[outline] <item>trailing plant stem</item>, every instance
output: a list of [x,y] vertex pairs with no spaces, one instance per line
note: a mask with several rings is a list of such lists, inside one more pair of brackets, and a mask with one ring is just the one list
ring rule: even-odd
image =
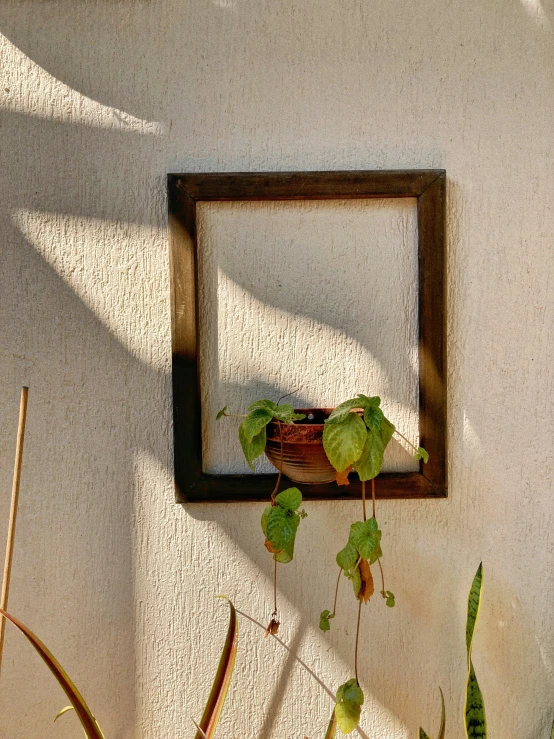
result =
[[[375,487],[375,480],[373,477],[371,481],[372,497],[372,513],[374,519],[376,516],[376,508]],[[364,519],[365,521],[365,517],[364,515]]]
[[354,662],[355,666],[355,677],[359,685],[358,672],[358,651],[359,639],[360,623],[362,602],[360,599],[359,603],[356,634]]
[[273,491],[271,495],[271,505],[275,505],[275,498],[278,492],[281,480],[282,475],[283,457],[283,447],[282,426],[281,422],[277,421],[279,427],[280,437],[280,460],[277,480]]
[[276,616],[277,612],[277,562],[278,561],[274,560],[274,613]]
[[394,434],[396,434],[400,437],[417,453],[418,449],[415,445],[411,442],[400,432],[396,429],[395,428]]
[[[277,481],[271,495],[271,505],[275,507],[275,498],[278,492],[282,476],[283,458],[283,448],[282,425],[280,421],[278,422],[280,437],[280,460]],[[272,618],[277,616],[277,560],[274,560],[274,575],[273,579],[274,591],[274,610]]]
[[366,500],[365,485],[365,481],[366,480],[362,481],[362,495],[363,513],[363,517],[364,523],[367,519],[366,510]]
[[380,569],[381,578],[382,582],[382,592],[385,592],[385,587],[384,574],[382,566],[379,558],[377,561]]
[[339,586],[340,582],[340,578],[342,573],[342,568],[339,568],[339,574],[337,580],[333,608],[333,616],[336,616],[336,610],[338,595]]

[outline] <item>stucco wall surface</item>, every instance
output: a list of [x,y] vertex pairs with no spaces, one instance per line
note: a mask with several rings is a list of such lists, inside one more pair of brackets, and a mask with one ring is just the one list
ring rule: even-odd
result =
[[[554,8],[551,0],[440,1],[242,0],[4,0],[0,6],[0,217],[1,251],[0,536],[6,534],[19,386],[31,385],[27,443],[10,607],[49,644],[86,695],[108,739],[175,739],[192,735],[211,682],[227,620],[226,607],[213,596],[223,591],[260,621],[267,618],[271,596],[271,566],[258,529],[262,505],[174,506],[172,475],[169,288],[165,178],[166,172],[441,167],[448,172],[449,499],[443,501],[384,502],[379,506],[390,586],[399,604],[391,611],[373,603],[364,618],[360,676],[367,698],[361,727],[371,739],[415,739],[419,725],[436,734],[439,716],[439,684],[446,696],[449,739],[461,739],[465,657],[465,599],[474,571],[483,560],[487,584],[473,658],[486,699],[491,739],[542,739],[554,713],[554,530],[552,429],[554,296],[553,237]],[[359,510],[354,504],[311,503],[297,545],[297,557],[281,576],[282,636],[333,689],[351,676],[356,603],[347,597],[329,635],[317,631],[317,615],[332,602],[336,549]],[[235,677],[218,736],[269,739],[323,736],[332,702],[290,658],[248,622],[241,622],[241,642]],[[66,700],[29,647],[9,631],[0,686],[0,736],[6,739],[80,736],[74,715],[51,724]],[[321,336],[332,335],[333,317],[320,316]],[[285,307],[277,302],[267,304],[268,316]]]

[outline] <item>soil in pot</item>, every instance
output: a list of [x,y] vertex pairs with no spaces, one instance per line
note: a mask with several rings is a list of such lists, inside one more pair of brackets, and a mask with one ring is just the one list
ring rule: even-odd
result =
[[267,440],[265,450],[266,456],[278,470],[281,463],[281,432],[283,445],[282,460],[282,471],[291,481],[304,484],[319,484],[333,482],[336,476],[336,472],[327,458],[323,445],[323,432],[325,419],[329,417],[333,409],[295,409],[295,412],[304,414],[306,418],[293,424],[280,424],[274,420],[267,425]]

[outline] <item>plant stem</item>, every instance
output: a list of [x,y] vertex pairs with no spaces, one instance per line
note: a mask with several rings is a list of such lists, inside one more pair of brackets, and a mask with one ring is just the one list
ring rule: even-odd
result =
[[274,506],[275,504],[275,497],[279,489],[280,484],[282,475],[283,457],[283,447],[282,426],[281,422],[277,421],[279,427],[280,437],[280,460],[277,480],[273,491],[271,494],[271,505]]
[[394,433],[401,437],[417,454],[418,449],[415,445],[406,438],[402,433],[395,429]]
[[278,406],[281,401],[282,400],[296,393],[297,393],[300,388],[295,389],[295,390],[288,393],[284,395],[279,398],[276,405]]
[[[277,481],[274,489],[271,495],[271,505],[275,507],[275,498],[278,492],[282,476],[283,456],[283,447],[282,426],[280,421],[278,421],[280,436],[280,460]],[[277,616],[277,560],[274,560],[274,578],[273,576],[274,584],[274,611],[273,615]]]
[[382,592],[387,592],[385,591],[385,587],[384,574],[383,569],[379,558],[377,561],[380,569],[381,578],[382,582]]
[[277,611],[277,562],[278,561],[274,560],[274,612],[276,615]]
[[336,614],[336,607],[337,603],[339,586],[340,582],[340,578],[342,573],[342,569],[340,567],[339,570],[339,574],[337,580],[333,608],[333,616],[337,615]]
[[[325,691],[330,696],[333,701],[336,701],[335,695],[323,682],[308,666],[303,660],[299,658],[287,644],[274,634],[270,634],[270,636],[286,649],[293,658],[308,672]],[[264,631],[267,629],[262,624],[244,612],[237,608],[236,607],[236,612],[250,621]]]
[[362,481],[362,493],[363,513],[363,517],[364,523],[367,519],[366,512],[366,500],[365,485],[365,481]]
[[354,663],[355,663],[355,677],[359,685],[358,672],[358,650],[359,640],[360,622],[362,602],[360,599],[359,604],[356,635]]
[[371,483],[372,483],[371,488],[372,486],[372,515],[374,519],[376,516],[376,508],[375,487],[375,480],[376,479],[372,478]]

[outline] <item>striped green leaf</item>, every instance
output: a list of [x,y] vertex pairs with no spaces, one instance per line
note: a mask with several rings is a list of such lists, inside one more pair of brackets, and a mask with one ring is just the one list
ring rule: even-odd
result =
[[474,631],[480,607],[481,592],[483,579],[483,569],[481,563],[478,568],[476,573],[469,593],[466,626],[466,642],[468,658],[468,665],[469,663]]
[[483,579],[483,568],[481,563],[477,570],[469,593],[466,628],[466,642],[468,662],[468,674],[466,688],[466,696],[464,712],[465,716],[465,729],[467,739],[487,739],[487,730],[484,700],[472,663],[471,656],[474,633],[480,608]]
[[465,713],[465,723],[466,735],[468,739],[486,739],[487,735],[487,730],[484,701],[474,670],[473,666],[470,662],[470,668],[467,681],[466,698],[464,713]]

